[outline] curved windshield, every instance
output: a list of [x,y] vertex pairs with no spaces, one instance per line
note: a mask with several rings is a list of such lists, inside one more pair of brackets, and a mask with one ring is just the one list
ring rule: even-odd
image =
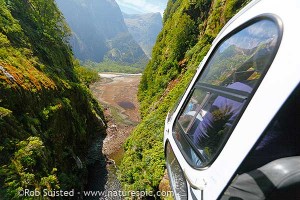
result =
[[195,167],[202,167],[213,161],[229,137],[243,109],[247,104],[270,64],[276,52],[279,35],[279,30],[277,26],[273,21],[265,19],[256,22],[230,36],[219,45],[214,52],[193,88],[189,97],[185,102],[185,106],[177,117],[173,130],[173,134],[178,145],[188,162]]

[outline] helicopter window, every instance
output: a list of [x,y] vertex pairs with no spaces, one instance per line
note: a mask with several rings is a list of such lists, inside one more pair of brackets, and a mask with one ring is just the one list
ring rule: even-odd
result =
[[176,142],[188,162],[195,168],[205,167],[215,159],[229,137],[243,110],[244,110],[255,90],[258,86],[272,61],[278,48],[279,40],[279,29],[277,25],[274,21],[266,19],[256,20],[246,27],[232,34],[220,43],[210,58],[204,69],[201,73],[184,105],[176,119],[173,129],[173,133]]

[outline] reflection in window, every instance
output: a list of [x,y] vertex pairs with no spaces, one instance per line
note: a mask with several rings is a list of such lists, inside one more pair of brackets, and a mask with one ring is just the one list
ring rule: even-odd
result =
[[195,167],[201,167],[205,166],[214,159],[220,149],[225,143],[237,119],[246,103],[249,99],[254,87],[258,85],[259,81],[269,65],[276,49],[275,47],[278,41],[278,30],[276,25],[273,21],[267,20],[263,20],[253,24],[234,34],[223,42],[219,46],[214,53],[191,92],[190,98],[186,102],[185,107],[177,118],[173,131],[178,145],[188,161]]

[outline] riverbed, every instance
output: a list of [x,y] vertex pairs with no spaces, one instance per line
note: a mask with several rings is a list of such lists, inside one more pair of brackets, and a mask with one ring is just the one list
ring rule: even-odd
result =
[[[140,122],[139,107],[137,96],[138,86],[141,78],[141,74],[124,74],[102,73],[100,74],[100,81],[93,83],[90,87],[93,95],[99,102],[103,108],[107,124],[106,137],[100,141],[95,141],[94,147],[94,151],[99,153],[99,155],[104,155],[106,161],[97,164],[88,170],[91,177],[88,184],[91,188],[99,188],[105,192],[112,191],[121,191],[121,186],[116,176],[116,171],[124,153],[122,146],[127,138],[135,127]],[[120,197],[110,197],[107,199],[123,199]],[[93,184],[97,184],[99,186],[93,187]]]

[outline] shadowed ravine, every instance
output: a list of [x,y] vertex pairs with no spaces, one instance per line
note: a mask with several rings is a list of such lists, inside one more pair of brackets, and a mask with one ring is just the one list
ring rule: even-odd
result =
[[[95,83],[90,86],[92,92],[94,96],[104,108],[104,112],[107,123],[107,135],[105,139],[100,137],[92,143],[88,156],[90,164],[88,168],[88,183],[85,189],[87,191],[101,191],[105,194],[111,193],[113,191],[122,191],[121,185],[117,178],[116,173],[118,165],[122,159],[123,153],[122,145],[140,119],[138,109],[139,107],[136,95],[137,95],[138,86],[140,79],[140,75],[107,74],[102,74],[101,80]],[[85,197],[85,199],[111,199],[122,199],[122,196],[114,196],[110,195],[106,196],[100,196],[99,195],[92,197]]]

